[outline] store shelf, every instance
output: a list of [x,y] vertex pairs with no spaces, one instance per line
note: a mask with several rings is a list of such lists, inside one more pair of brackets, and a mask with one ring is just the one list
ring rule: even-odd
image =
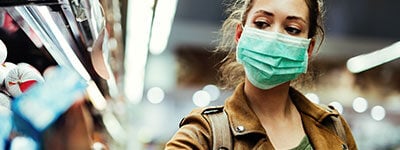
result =
[[[82,0],[1,0],[0,5],[0,12],[6,12],[18,26],[19,28],[10,38],[13,45],[18,45],[18,39],[24,39],[22,45],[30,45],[31,49],[18,48],[11,50],[14,56],[10,56],[10,60],[19,60],[14,62],[16,64],[24,58],[13,59],[21,56],[28,57],[33,61],[37,60],[30,55],[39,53],[40,57],[48,60],[44,63],[37,63],[37,68],[45,68],[56,64],[65,67],[72,68],[78,72],[87,82],[89,86],[86,91],[87,93],[85,102],[92,117],[96,131],[100,132],[107,131],[109,135],[114,135],[125,132],[121,131],[116,132],[115,130],[103,129],[107,123],[115,124],[118,120],[111,120],[103,116],[112,116],[116,118],[112,109],[108,105],[110,101],[119,100],[118,87],[114,76],[116,72],[120,73],[120,70],[113,70],[112,66],[120,66],[120,64],[109,64],[108,59],[103,57],[110,57],[110,60],[114,60],[115,53],[121,54],[121,51],[107,49],[108,47],[102,47],[111,38],[118,41],[122,37],[115,37],[121,33],[114,33],[111,28],[106,32],[106,24],[105,15],[102,7],[98,1]],[[109,78],[104,78],[104,72],[99,72],[98,66],[100,62],[108,68]],[[24,38],[14,38],[13,35],[22,36]],[[109,55],[103,55],[106,53],[114,53]],[[123,47],[119,42],[118,47]],[[43,73],[43,69],[38,69]],[[103,59],[98,60],[99,56]],[[103,33],[107,33],[105,37]],[[113,140],[119,141],[117,138]],[[108,22],[109,26],[112,23]],[[24,53],[24,55],[19,54]]]
[[[101,29],[104,28],[104,19],[97,22],[98,18],[93,19],[93,16],[103,16],[95,9],[88,10],[87,8],[95,8],[90,2],[77,4],[75,1],[45,1],[29,1],[25,1],[26,3],[31,2],[29,5],[19,5],[11,7],[2,7],[1,9],[6,10],[25,32],[28,36],[30,32],[34,32],[41,41],[33,40],[36,46],[43,45],[48,52],[60,66],[70,67],[75,69],[86,81],[94,80],[101,89],[103,94],[107,95],[107,90],[103,90],[105,87],[101,84],[106,81],[103,80],[94,69],[91,57],[91,52],[93,44],[97,38]],[[56,5],[48,5],[50,4],[58,4]],[[25,4],[21,2],[20,4]]]
[[50,5],[59,4],[63,2],[62,0],[3,0],[0,2],[0,6],[12,6],[29,5]]

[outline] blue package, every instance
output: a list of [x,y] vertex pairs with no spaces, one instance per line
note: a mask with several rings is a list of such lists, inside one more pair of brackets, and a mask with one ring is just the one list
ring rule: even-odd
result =
[[12,115],[11,111],[5,108],[2,108],[0,105],[0,150],[6,149],[5,148],[6,144],[6,142],[8,139],[12,129]]
[[28,137],[27,137],[19,136],[21,137],[16,137],[11,141],[10,150],[38,150],[39,148],[38,144],[32,139]]
[[69,109],[78,98],[82,97],[87,86],[86,81],[74,70],[63,67],[56,67],[54,70],[45,76],[45,82],[36,84],[20,96],[15,98],[12,105],[12,110],[14,113],[14,121],[18,131],[30,136],[37,140],[40,138],[40,133],[48,127],[66,111]]

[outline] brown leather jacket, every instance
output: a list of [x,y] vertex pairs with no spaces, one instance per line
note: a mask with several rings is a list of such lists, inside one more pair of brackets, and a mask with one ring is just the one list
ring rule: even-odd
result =
[[[292,88],[291,87],[289,93],[294,103],[301,114],[304,129],[309,139],[312,146],[315,150],[339,150],[346,149],[343,144],[347,144],[347,148],[351,150],[356,150],[357,148],[352,134],[348,125],[341,115],[340,117],[344,127],[347,141],[343,141],[337,134],[326,126],[324,121],[331,115],[340,115],[335,111],[330,111],[314,104],[308,100],[299,92]],[[233,138],[233,148],[242,150],[249,149],[260,150],[273,149],[273,147],[269,140],[265,131],[254,112],[250,108],[244,95],[244,84],[242,83],[237,87],[232,96],[227,99],[225,103],[224,108],[227,113]],[[170,141],[166,145],[165,149],[171,150],[182,149],[187,149],[200,150],[211,149],[212,145],[212,137],[211,128],[207,120],[202,114],[205,108],[199,108],[192,111],[188,116],[184,118],[180,124],[180,128]],[[237,130],[239,126],[242,126],[241,130]]]

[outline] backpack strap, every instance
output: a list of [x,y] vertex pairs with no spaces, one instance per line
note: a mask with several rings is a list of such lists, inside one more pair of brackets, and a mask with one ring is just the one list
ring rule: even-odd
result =
[[209,123],[211,127],[212,131],[212,137],[213,141],[212,146],[212,150],[227,150],[232,149],[232,137],[229,124],[228,117],[226,113],[223,108],[223,107],[219,106],[221,107],[211,107],[204,110],[202,114],[207,117],[208,117]]
[[[232,142],[232,135],[230,129],[228,118],[228,117],[222,106],[217,106],[219,107],[210,107],[205,109],[202,113],[208,120],[211,127],[212,133],[212,137],[213,141],[212,146],[212,150],[226,150],[233,149]],[[335,132],[339,137],[341,140],[345,142],[344,149],[347,149],[347,140],[345,130],[341,120],[338,116],[333,115],[329,117],[331,122],[327,123],[328,128]],[[328,106],[320,105],[324,108],[325,108],[329,111],[336,111],[332,106]]]
[[345,131],[341,120],[336,116],[331,116],[332,122],[333,120],[333,125],[338,136],[345,142],[347,141]]
[[[331,121],[330,123],[327,123],[327,125],[331,130],[335,131],[337,135],[338,135],[341,140],[345,142],[344,148],[347,148],[347,139],[344,127],[340,118],[339,117],[339,116],[332,115],[329,117]],[[324,106],[327,110],[333,112],[331,111],[336,111],[334,107],[332,106]]]

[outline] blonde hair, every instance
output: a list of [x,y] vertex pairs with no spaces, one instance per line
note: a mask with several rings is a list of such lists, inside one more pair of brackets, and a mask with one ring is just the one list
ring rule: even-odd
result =
[[[238,85],[239,83],[244,82],[245,76],[244,69],[242,65],[236,62],[236,49],[235,34],[237,25],[242,24],[244,25],[249,11],[252,7],[254,0],[234,0],[234,3],[228,4],[226,12],[229,16],[227,18],[223,23],[222,27],[219,32],[220,39],[215,51],[218,52],[226,53],[225,57],[220,63],[219,74],[220,80],[219,84],[221,88],[228,89],[232,89]],[[323,10],[322,8],[323,4],[321,0],[305,0],[306,3],[309,9],[309,15],[310,27],[308,35],[309,38],[313,38],[318,35],[322,36],[321,37],[321,44],[324,38],[324,33],[322,21]],[[314,75],[304,75],[298,79],[303,81],[300,82],[305,84],[305,80],[310,80],[314,78]],[[307,74],[314,74],[309,69]]]

